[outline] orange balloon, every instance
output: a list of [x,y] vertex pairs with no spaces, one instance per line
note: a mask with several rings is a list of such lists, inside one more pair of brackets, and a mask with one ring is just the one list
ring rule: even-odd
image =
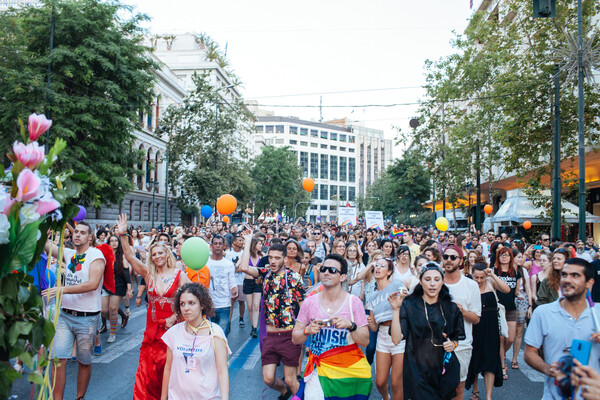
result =
[[523,226],[523,228],[527,230],[531,228],[532,226],[532,225],[531,221],[527,220],[528,221],[524,221]]
[[490,214],[492,213],[493,209],[492,205],[488,204],[484,206],[484,212],[489,215]]
[[228,216],[224,216],[223,218],[223,222],[226,223],[230,222],[229,221],[229,217]]
[[237,201],[233,195],[226,194],[218,198],[216,205],[217,211],[221,214],[225,215],[233,213],[237,207]]
[[311,178],[304,178],[302,184],[303,188],[308,192],[312,192],[315,186],[314,180]]

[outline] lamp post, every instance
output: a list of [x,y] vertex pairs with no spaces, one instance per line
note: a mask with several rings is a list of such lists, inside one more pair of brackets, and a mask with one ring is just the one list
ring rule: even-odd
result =
[[154,210],[155,196],[156,190],[157,190],[159,186],[159,181],[149,180],[146,184],[148,190],[152,190],[152,197],[151,216],[151,228],[155,227],[154,226],[154,220],[155,214]]
[[296,210],[298,205],[301,204],[309,204],[311,203],[306,201],[303,201],[296,203],[293,210],[294,217],[294,221],[296,221]]
[[468,224],[467,231],[471,230],[470,229],[471,223],[471,217],[470,219],[471,213],[471,209],[470,211],[471,205],[471,190],[473,186],[473,184],[472,183],[469,183],[465,184],[465,191],[467,192],[468,198],[468,203],[467,218]]
[[586,223],[586,216],[585,218],[586,208],[585,161],[584,113],[584,91],[583,82],[584,76],[583,49],[582,26],[583,22],[582,11],[582,0],[577,0],[578,14],[578,49],[577,53],[578,67],[578,113],[579,165],[579,233],[579,239],[585,241]]

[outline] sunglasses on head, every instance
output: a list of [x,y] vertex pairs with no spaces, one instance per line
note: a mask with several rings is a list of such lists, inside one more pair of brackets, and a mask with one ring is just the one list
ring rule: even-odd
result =
[[451,255],[445,254],[441,257],[445,260],[447,260],[449,259],[453,261],[457,260],[459,257],[456,255]]
[[341,275],[341,271],[335,268],[336,267],[321,266],[319,269],[320,272],[323,273],[327,272],[331,274],[335,274],[340,273]]

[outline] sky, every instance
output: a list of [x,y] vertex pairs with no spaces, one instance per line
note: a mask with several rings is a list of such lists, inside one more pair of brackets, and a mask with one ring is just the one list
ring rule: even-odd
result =
[[[154,34],[205,32],[224,49],[231,66],[243,83],[241,90],[244,99],[256,99],[262,107],[280,116],[292,116],[317,121],[321,119],[319,105],[322,97],[322,117],[324,121],[341,118],[364,122],[365,126],[383,130],[388,140],[410,132],[409,120],[416,115],[419,99],[424,99],[425,59],[436,60],[452,53],[451,41],[454,32],[463,33],[472,11],[468,0],[424,0],[418,1],[396,0],[305,0],[301,1],[273,0],[242,1],[238,0],[168,0],[121,0],[152,18],[146,27]],[[394,149],[394,157],[401,157],[401,147]],[[392,104],[402,104],[394,107],[380,107]],[[474,0],[475,8],[481,2]]]

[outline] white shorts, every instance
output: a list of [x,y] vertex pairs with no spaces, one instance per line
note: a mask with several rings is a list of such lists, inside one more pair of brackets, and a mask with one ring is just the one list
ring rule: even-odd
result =
[[377,343],[376,347],[376,351],[382,353],[388,353],[392,355],[404,353],[405,349],[405,340],[402,340],[398,345],[394,345],[394,344],[390,335],[389,332],[390,327],[388,326],[381,325],[378,330]]
[[109,297],[111,295],[108,291],[103,288],[101,290],[101,296],[104,297]]
[[468,370],[472,354],[472,347],[468,346],[468,347],[459,346],[454,352],[460,364],[460,382],[466,381],[468,373]]

